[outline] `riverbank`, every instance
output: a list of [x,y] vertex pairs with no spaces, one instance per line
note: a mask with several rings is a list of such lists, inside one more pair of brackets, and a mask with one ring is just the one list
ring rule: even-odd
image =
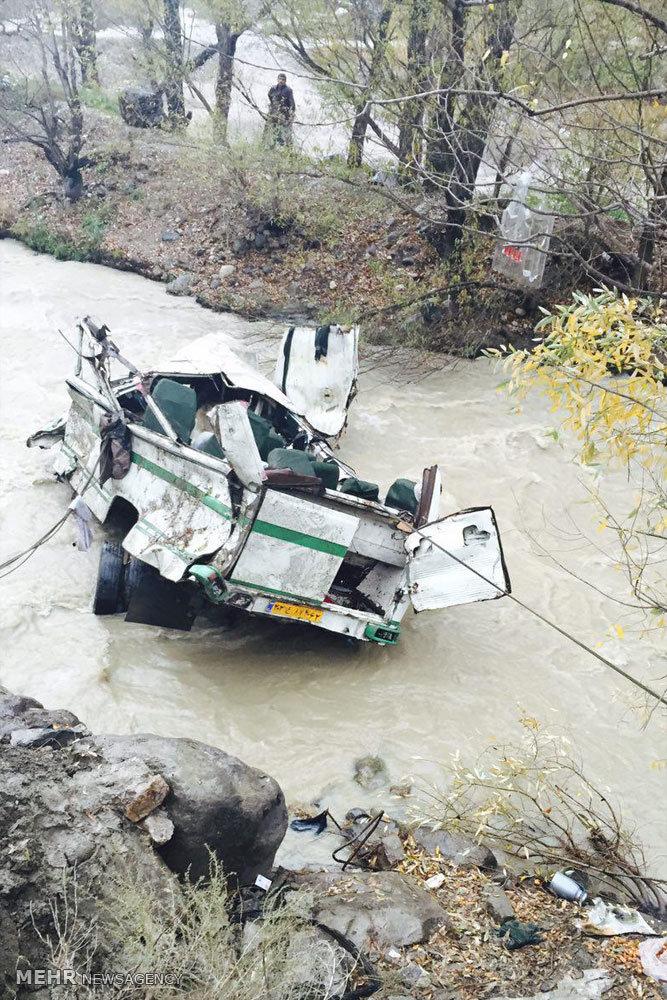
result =
[[495,241],[479,237],[456,265],[443,262],[429,241],[429,230],[392,200],[392,190],[371,184],[371,175],[362,171],[352,179],[330,164],[290,157],[250,145],[227,151],[214,148],[204,125],[177,136],[127,127],[115,115],[87,108],[87,141],[93,165],[86,170],[83,196],[75,205],[63,200],[57,179],[36,148],[6,144],[0,147],[0,233],[61,259],[89,261],[137,273],[171,287],[179,294],[193,295],[202,306],[218,311],[232,311],[249,318],[271,318],[286,322],[360,322],[368,342],[391,343],[472,357],[485,347],[510,341],[516,345],[529,344],[539,305],[558,299],[558,284],[538,299],[494,280],[490,265]]
[[[624,1000],[640,996],[655,1000],[665,994],[643,971],[638,945],[667,927],[648,915],[643,932],[605,937],[590,923],[592,910],[558,898],[547,890],[543,873],[454,833],[374,819],[360,810],[351,810],[337,839],[335,857],[329,864],[308,864],[315,832],[305,832],[301,870],[276,869],[272,863],[288,824],[284,796],[273,779],[222,751],[194,741],[153,736],[95,737],[76,716],[0,689],[2,855],[0,889],[5,997],[35,996],[29,974],[41,969],[56,975],[156,974],[173,978],[152,996],[208,996],[214,972],[226,963],[227,973],[215,996],[243,1000],[250,972],[269,968],[271,996],[286,1000],[307,982],[313,997],[417,997],[426,1000],[478,1000],[482,997],[606,998]],[[612,899],[593,879],[588,881],[590,890]],[[80,995],[105,997],[116,994],[90,991]],[[174,943],[161,949],[158,942],[165,935]],[[226,886],[218,865],[230,876]]]

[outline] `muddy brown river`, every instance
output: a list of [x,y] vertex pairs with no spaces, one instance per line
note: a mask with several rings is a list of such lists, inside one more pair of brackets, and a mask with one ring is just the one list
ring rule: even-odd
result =
[[[628,821],[638,826],[651,855],[665,865],[665,775],[653,763],[665,755],[665,724],[656,713],[646,729],[634,708],[637,692],[595,660],[531,618],[507,599],[406,617],[397,648],[362,645],[354,650],[324,631],[245,618],[233,631],[197,624],[190,633],[161,630],[93,616],[90,608],[103,529],[96,525],[93,549],[84,554],[73,547],[74,525],[69,523],[16,572],[0,581],[0,683],[52,706],[70,708],[97,732],[147,731],[208,741],[266,769],[280,781],[290,803],[320,799],[337,813],[355,805],[393,805],[387,791],[364,792],[352,781],[353,761],[364,754],[380,754],[394,783],[407,775],[437,781],[441,762],[458,749],[471,759],[491,741],[517,737],[522,711],[571,738],[591,777],[619,797]],[[420,477],[422,468],[437,461],[443,473],[442,512],[489,503],[496,511],[514,592],[642,679],[653,682],[667,673],[667,652],[659,632],[640,639],[638,623],[627,620],[624,608],[578,581],[544,556],[539,544],[610,595],[626,599],[625,581],[605,557],[588,493],[594,474],[577,463],[573,445],[549,435],[555,420],[543,398],[531,396],[520,409],[496,388],[500,378],[487,361],[461,362],[426,375],[417,363],[404,366],[368,358],[340,453],[365,478],[386,487],[398,476]],[[193,300],[168,297],[162,285],[95,265],[55,261],[7,240],[0,243],[1,284],[2,408],[1,552],[6,557],[32,542],[60,517],[71,496],[67,487],[49,479],[52,452],[24,447],[25,437],[66,408],[65,377],[73,370],[74,354],[56,331],[72,332],[76,318],[88,313],[108,324],[121,351],[139,364],[170,355],[181,343],[215,330],[267,358],[280,329],[202,310]],[[600,485],[619,512],[632,509],[632,493],[620,474],[608,474]],[[625,639],[608,635],[615,623],[625,626]]]

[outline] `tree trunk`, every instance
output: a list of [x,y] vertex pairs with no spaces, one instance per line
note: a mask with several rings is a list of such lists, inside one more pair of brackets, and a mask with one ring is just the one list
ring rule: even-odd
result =
[[220,21],[215,26],[218,45],[218,72],[215,89],[216,101],[216,126],[221,141],[226,144],[227,136],[228,120],[231,102],[235,51],[241,32],[232,32],[230,25]]
[[664,163],[653,185],[653,196],[650,203],[648,215],[641,232],[638,247],[638,261],[635,269],[634,283],[637,288],[643,290],[647,288],[649,272],[654,260],[656,239],[659,230],[667,225],[667,163]]
[[[410,10],[409,29],[407,44],[407,88],[409,93],[419,93],[426,89],[427,75],[427,62],[426,48],[427,32],[430,9],[430,0],[413,0]],[[399,123],[399,158],[402,164],[407,164],[410,160],[418,162],[421,154],[421,129],[424,112],[424,103],[421,98],[404,103],[401,119]]]
[[79,59],[81,74],[81,80],[84,85],[99,86],[100,81],[98,71],[94,11],[93,0],[79,0],[76,22],[75,45]]
[[368,80],[368,85],[365,90],[361,92],[355,106],[356,117],[353,126],[348,149],[347,164],[351,167],[359,167],[362,162],[369,115],[365,110],[367,101],[373,96],[373,92],[385,65],[388,42],[388,32],[394,4],[390,3],[380,14],[377,31],[377,36],[374,43]]
[[357,167],[361,166],[365,141],[368,125],[368,115],[365,110],[366,106],[365,100],[356,104],[355,109],[355,119],[353,125],[348,149],[347,162],[349,167]]
[[183,46],[180,17],[180,5],[179,0],[163,0],[164,20],[164,37],[166,53],[166,69],[165,90],[168,118],[173,125],[180,125],[185,120],[185,107],[183,85]]
[[[448,256],[461,241],[468,206],[473,196],[476,177],[483,155],[497,103],[496,93],[499,89],[499,77],[503,54],[512,45],[516,18],[520,2],[508,10],[502,4],[493,17],[493,26],[487,39],[488,56],[476,69],[469,93],[457,107],[457,97],[450,90],[439,95],[432,128],[433,138],[428,147],[428,161],[434,176],[432,187],[444,191],[447,214],[447,224],[443,246],[444,255]],[[455,0],[452,12],[452,33],[453,69],[446,82],[447,87],[452,88],[463,75],[466,43],[465,30],[465,7],[461,0]]]

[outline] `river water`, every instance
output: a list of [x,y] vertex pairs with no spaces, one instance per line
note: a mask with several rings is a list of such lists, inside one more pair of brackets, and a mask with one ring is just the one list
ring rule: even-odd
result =
[[[217,745],[276,776],[291,803],[319,799],[339,812],[357,804],[393,805],[386,792],[364,793],[352,782],[353,760],[369,752],[382,756],[394,783],[409,775],[437,781],[440,763],[457,750],[472,759],[490,742],[516,737],[522,712],[569,736],[592,778],[619,798],[629,822],[638,825],[651,855],[656,859],[665,843],[665,774],[651,764],[665,754],[665,727],[656,714],[645,730],[631,705],[635,690],[582,651],[543,627],[507,599],[407,617],[397,648],[361,645],[356,651],[318,630],[247,619],[230,632],[197,625],[190,634],[125,624],[122,618],[97,618],[89,611],[103,529],[96,527],[94,548],[83,554],[73,547],[73,526],[68,523],[56,537],[0,585],[0,683],[52,706],[70,708],[97,732],[145,731],[191,737]],[[443,511],[490,503],[495,507],[515,593],[646,681],[667,674],[667,651],[654,632],[641,640],[622,608],[554,565],[537,547],[538,542],[609,594],[626,599],[625,581],[607,562],[587,497],[593,474],[576,463],[574,447],[549,435],[555,420],[543,398],[531,396],[519,411],[497,387],[500,378],[487,361],[463,362],[427,374],[418,364],[387,365],[368,358],[340,453],[362,476],[386,488],[396,476],[419,477],[424,466],[437,461],[443,471]],[[76,317],[89,313],[108,324],[121,351],[139,364],[170,355],[181,344],[211,331],[224,331],[239,344],[270,353],[279,329],[200,309],[193,300],[168,297],[160,284],[95,265],[56,261],[8,240],[0,243],[1,284],[2,406],[1,549],[3,556],[24,548],[59,518],[70,498],[67,487],[49,480],[51,453],[23,446],[26,437],[67,406],[63,380],[73,369],[73,354],[56,330],[71,334]],[[621,476],[611,474],[601,484],[619,512],[632,508],[631,495]],[[625,639],[607,636],[614,623],[626,626]]]

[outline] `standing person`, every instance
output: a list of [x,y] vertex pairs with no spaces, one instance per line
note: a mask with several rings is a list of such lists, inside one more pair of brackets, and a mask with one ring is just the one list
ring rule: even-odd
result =
[[293,91],[287,84],[285,73],[279,73],[277,79],[277,84],[270,88],[268,93],[269,105],[269,111],[266,124],[266,134],[271,145],[277,145],[291,147],[293,139],[292,129],[296,108]]

